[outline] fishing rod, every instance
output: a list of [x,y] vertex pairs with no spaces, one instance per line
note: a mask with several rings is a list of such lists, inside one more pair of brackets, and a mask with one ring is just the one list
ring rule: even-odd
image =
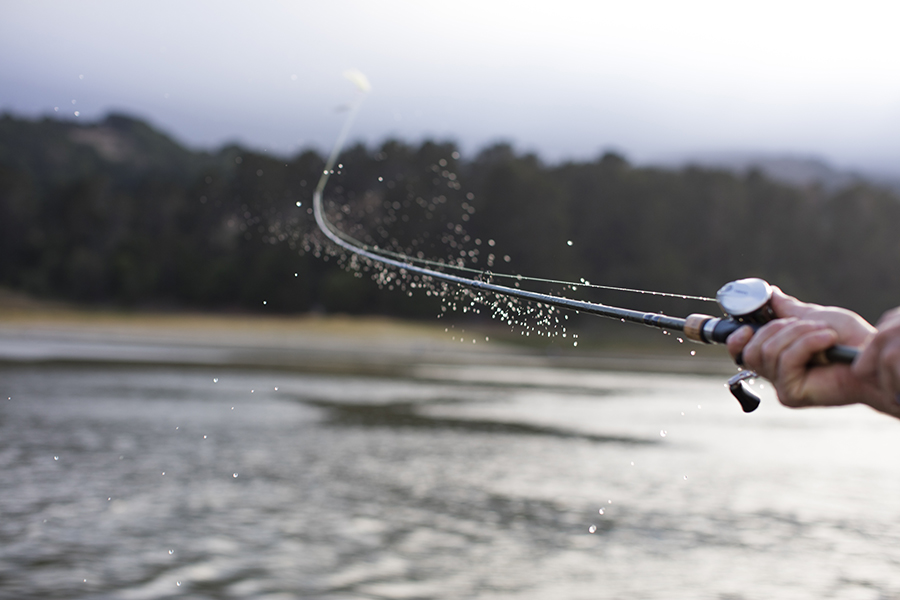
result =
[[[640,324],[658,329],[680,331],[691,341],[707,344],[724,344],[731,333],[748,324],[755,330],[776,317],[770,305],[773,288],[762,279],[752,278],[737,280],[726,284],[717,291],[716,301],[723,312],[723,317],[695,313],[682,318],[583,301],[493,283],[487,271],[484,279],[459,276],[415,263],[415,259],[406,255],[369,246],[334,227],[326,217],[323,204],[324,189],[363,98],[370,88],[367,79],[359,72],[349,72],[344,75],[356,84],[361,93],[353,105],[323,171],[313,195],[314,214],[317,225],[327,238],[345,250],[379,263],[397,268],[401,274],[413,273],[427,278],[456,284],[467,288],[525,300],[552,307]],[[730,378],[727,385],[745,412],[753,412],[761,401],[743,384],[747,380],[757,377],[756,373],[745,370]],[[824,351],[818,362],[851,364],[858,353],[858,348],[836,345]]]

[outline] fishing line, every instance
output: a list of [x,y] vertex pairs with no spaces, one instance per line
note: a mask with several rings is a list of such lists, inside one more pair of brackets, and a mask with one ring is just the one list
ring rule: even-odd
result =
[[[769,304],[773,289],[763,280],[753,278],[734,281],[722,287],[717,294],[716,301],[726,314],[721,318],[703,314],[692,314],[682,318],[610,306],[495,284],[491,279],[498,277],[575,286],[579,285],[635,293],[707,301],[713,299],[702,297],[562,281],[505,274],[496,274],[459,265],[421,259],[367,245],[340,231],[327,220],[323,205],[323,192],[353,121],[370,86],[365,76],[357,71],[349,71],[344,75],[356,84],[359,94],[354,102],[313,194],[315,220],[325,236],[340,247],[352,253],[398,269],[401,276],[411,272],[422,276],[426,282],[437,280],[455,283],[465,288],[533,301],[550,308],[563,308],[663,329],[682,331],[689,340],[709,344],[725,344],[728,336],[739,328],[746,325],[757,328],[775,316]],[[747,413],[759,406],[759,399],[744,388],[744,380],[757,376],[752,371],[742,371],[726,384]],[[835,345],[823,352],[826,361],[851,364],[859,349]],[[435,268],[478,274],[478,278],[469,278],[451,274]],[[485,302],[485,297],[475,296],[472,301]]]
[[[345,71],[344,76],[356,85],[358,92],[326,164],[314,193],[314,208],[316,221],[322,231],[334,242],[345,249],[373,260],[428,276],[444,279],[449,275],[442,271],[447,269],[463,273],[469,273],[488,281],[495,279],[505,279],[562,285],[574,289],[580,287],[697,301],[715,302],[714,298],[699,296],[604,285],[590,283],[584,279],[580,282],[574,282],[506,273],[499,273],[486,269],[479,269],[451,263],[420,258],[366,244],[339,230],[328,221],[322,208],[322,196],[330,175],[334,173],[334,166],[345,142],[353,122],[365,98],[371,87],[366,77],[358,70]],[[423,265],[441,270],[426,269],[422,271],[415,269],[415,265]],[[457,281],[468,285],[472,280]]]
[[341,237],[347,242],[359,247],[381,255],[389,256],[402,261],[470,273],[491,279],[496,278],[514,279],[518,281],[525,281],[563,285],[574,289],[578,287],[615,291],[681,299],[715,302],[714,298],[655,291],[644,290],[604,285],[593,284],[585,280],[574,282],[506,273],[498,273],[488,269],[479,269],[445,262],[419,258],[369,245],[339,231]]

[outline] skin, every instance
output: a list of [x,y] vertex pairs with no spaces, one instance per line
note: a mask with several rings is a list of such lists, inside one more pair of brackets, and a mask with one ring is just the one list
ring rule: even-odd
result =
[[[879,322],[877,328],[852,311],[802,302],[775,289],[771,304],[777,318],[754,333],[750,327],[744,327],[734,332],[727,340],[728,350],[734,358],[740,353],[744,365],[772,382],[781,403],[789,407],[835,406],[861,403],[900,419],[900,308],[887,312]],[[836,343],[862,348],[854,365],[812,365],[820,353]]]

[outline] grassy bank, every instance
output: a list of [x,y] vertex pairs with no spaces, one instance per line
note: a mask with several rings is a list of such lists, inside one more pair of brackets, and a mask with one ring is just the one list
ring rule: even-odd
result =
[[[349,371],[393,374],[417,363],[556,366],[563,368],[679,372],[724,373],[734,371],[723,349],[678,342],[676,334],[668,335],[644,327],[601,319],[582,320],[582,325],[567,327],[567,338],[523,335],[520,328],[512,329],[495,321],[404,320],[386,317],[309,314],[288,316],[280,315],[136,311],[77,306],[36,300],[16,293],[0,290],[0,346],[7,349],[0,356],[6,360],[97,360],[123,362],[222,363],[238,366],[286,368],[314,371]],[[130,348],[130,354],[116,350],[122,347]],[[141,346],[150,349],[141,355]]]

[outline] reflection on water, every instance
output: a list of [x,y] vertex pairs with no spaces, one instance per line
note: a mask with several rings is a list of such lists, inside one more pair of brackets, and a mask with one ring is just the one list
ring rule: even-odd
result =
[[4,598],[507,598],[511,599],[582,598],[900,598],[900,489],[897,464],[900,424],[861,409],[797,412],[781,409],[769,398],[755,414],[743,415],[717,378],[482,368],[424,368],[408,379],[338,377],[212,368],[132,368],[93,366],[0,367],[0,595]]
[[441,429],[464,430],[460,432],[486,432],[491,433],[547,436],[569,438],[579,438],[595,442],[609,442],[629,444],[654,443],[652,441],[634,437],[589,434],[560,428],[523,423],[465,418],[453,418],[423,414],[421,406],[414,403],[403,403],[382,405],[342,403],[323,403],[313,402],[313,404],[328,408],[330,416],[327,422],[335,425],[348,426],[388,427],[394,429],[411,428],[436,430]]

